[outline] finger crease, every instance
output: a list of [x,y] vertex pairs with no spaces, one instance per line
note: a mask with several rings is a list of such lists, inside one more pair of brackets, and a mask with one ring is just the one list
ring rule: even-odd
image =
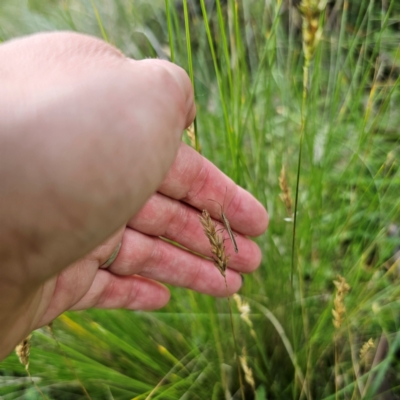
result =
[[202,162],[202,165],[195,177],[194,177],[192,181],[197,183],[199,184],[199,188],[198,190],[194,192],[194,190],[189,190],[186,195],[182,200],[182,201],[190,203],[201,193],[204,187],[205,187],[209,177],[209,169],[206,168],[204,162]]
[[190,289],[192,289],[197,285],[195,285],[203,269],[204,268],[202,263],[200,261],[199,267],[195,273],[190,280],[189,284],[184,286]]
[[185,205],[178,207],[178,211],[171,216],[168,226],[165,233],[167,237],[170,236],[170,232],[183,232],[187,226],[189,222],[189,214],[190,216],[189,210]]

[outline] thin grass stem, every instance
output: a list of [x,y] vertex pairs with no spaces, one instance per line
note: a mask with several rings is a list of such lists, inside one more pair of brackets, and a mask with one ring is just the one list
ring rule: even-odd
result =
[[171,62],[175,63],[175,51],[173,41],[173,30],[171,18],[171,12],[170,7],[169,0],[165,0],[166,14],[167,20],[168,34],[169,42],[170,54],[170,58]]
[[105,29],[99,12],[94,2],[94,0],[91,0],[91,4],[96,18],[97,22],[103,38],[107,43],[109,43],[109,39],[107,33]]

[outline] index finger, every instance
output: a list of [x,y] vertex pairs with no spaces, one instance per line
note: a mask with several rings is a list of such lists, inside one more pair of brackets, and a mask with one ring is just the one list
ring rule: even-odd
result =
[[182,142],[177,156],[169,172],[158,190],[161,194],[186,203],[200,210],[207,209],[213,218],[220,220],[221,208],[217,203],[224,205],[224,212],[228,219],[233,230],[249,236],[257,236],[263,233],[267,228],[269,219],[267,212],[262,204],[244,189],[238,186],[212,163],[186,144]]

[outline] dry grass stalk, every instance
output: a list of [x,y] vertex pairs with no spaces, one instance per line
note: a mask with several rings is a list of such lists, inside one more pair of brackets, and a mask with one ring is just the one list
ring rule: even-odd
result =
[[338,275],[337,279],[334,283],[336,287],[336,293],[334,301],[334,308],[332,309],[333,319],[333,324],[337,330],[339,329],[344,320],[344,316],[346,311],[344,304],[344,300],[345,296],[349,291],[350,287],[346,281],[342,276]]
[[280,195],[281,200],[282,200],[285,205],[287,213],[289,217],[292,217],[292,204],[291,191],[288,182],[285,168],[283,165],[282,167],[279,178],[279,185],[282,193]]
[[375,346],[374,342],[372,338],[371,338],[366,342],[365,342],[360,350],[360,360],[363,360],[367,354],[370,349],[375,348]]
[[29,372],[29,365],[30,345],[30,339],[32,335],[30,334],[21,342],[16,346],[15,351],[18,357],[20,362],[24,365],[27,372]]
[[315,51],[320,41],[322,34],[322,28],[320,25],[320,16],[326,5],[326,1],[322,0],[302,0],[299,6],[299,9],[302,15],[303,21],[302,29],[303,41],[303,50],[305,57],[305,59],[308,64],[310,63],[315,53]]
[[224,279],[226,275],[226,270],[228,263],[229,259],[229,255],[227,255],[225,249],[223,236],[217,233],[216,226],[214,222],[211,218],[209,213],[207,210],[203,210],[202,214],[199,218],[201,223],[203,227],[204,232],[210,243],[213,256],[214,265],[217,267]]
[[242,355],[239,358],[244,374],[245,379],[248,384],[252,387],[254,394],[255,392],[255,383],[252,370],[248,365],[247,360],[247,354],[245,346],[242,351]]

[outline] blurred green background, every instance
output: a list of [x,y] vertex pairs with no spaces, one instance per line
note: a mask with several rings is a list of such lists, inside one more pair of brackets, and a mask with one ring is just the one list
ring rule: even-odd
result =
[[[107,0],[0,0],[0,41],[40,31],[71,30],[98,36],[120,48],[127,55],[138,59],[152,57],[170,59],[193,73],[197,111],[197,146],[203,154],[237,182],[255,195],[268,209],[271,221],[268,232],[257,240],[264,254],[261,268],[246,279],[239,297],[232,301],[246,399],[400,399],[400,183],[399,164],[400,88],[400,3],[396,0],[336,0],[328,1],[307,0],[299,1],[215,0],[181,1]],[[64,314],[53,322],[53,335],[47,327],[33,332],[30,368],[33,379],[48,399],[241,399],[227,302],[173,287],[171,304],[156,313],[94,310]],[[0,364],[0,399],[42,399],[14,354]],[[334,285],[342,276],[351,288],[347,293]],[[332,309],[336,311],[337,328],[333,323]]]

